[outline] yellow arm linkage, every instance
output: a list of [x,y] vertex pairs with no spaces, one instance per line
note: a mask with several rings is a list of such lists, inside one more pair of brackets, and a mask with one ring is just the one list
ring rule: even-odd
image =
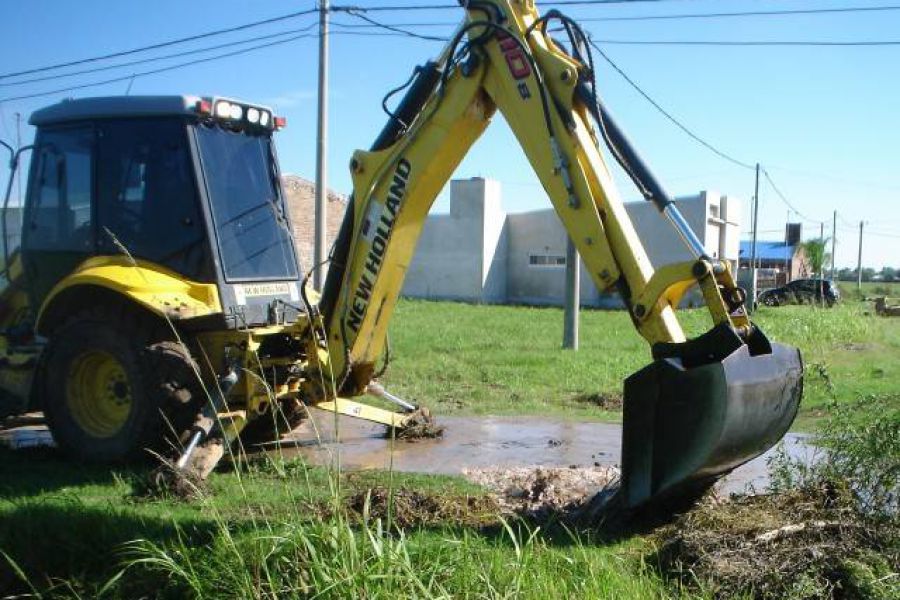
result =
[[[685,341],[685,337],[672,309],[688,286],[699,281],[716,324],[731,318],[719,291],[719,284],[734,286],[726,266],[697,271],[695,262],[655,273],[615,188],[586,108],[574,92],[585,67],[557,47],[539,27],[530,28],[539,16],[531,0],[487,0],[470,6],[467,20],[435,63],[443,74],[422,94],[413,119],[381,149],[355,152],[351,165],[355,192],[332,261],[322,303],[329,350],[318,351],[322,370],[328,369],[343,385],[342,394],[361,394],[371,379],[387,333],[388,324],[429,209],[450,176],[499,107],[526,154],[599,290],[618,287],[632,315],[637,330],[649,343]],[[470,49],[466,62],[454,60],[463,37],[468,36]]]

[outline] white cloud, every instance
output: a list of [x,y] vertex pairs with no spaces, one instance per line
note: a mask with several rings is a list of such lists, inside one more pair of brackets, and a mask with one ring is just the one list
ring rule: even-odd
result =
[[283,93],[277,96],[265,99],[263,103],[278,109],[293,107],[311,100],[315,100],[316,96],[316,92],[309,90],[296,90]]

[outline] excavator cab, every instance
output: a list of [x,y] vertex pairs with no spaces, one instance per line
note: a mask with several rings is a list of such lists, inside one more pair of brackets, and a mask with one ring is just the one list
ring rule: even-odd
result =
[[221,98],[206,99],[184,96],[95,98],[65,101],[35,112],[30,122],[38,128],[32,163],[31,184],[25,207],[21,258],[31,306],[42,307],[57,285],[89,258],[126,255],[161,267],[191,282],[216,285],[222,307],[220,327],[233,328],[270,324],[276,311],[279,322],[296,320],[301,276],[283,199],[272,135],[284,123],[267,108]]
[[[271,406],[281,402],[297,404],[296,397],[276,396],[265,392],[292,379],[296,388],[300,343],[288,338],[305,312],[301,302],[302,276],[283,196],[273,137],[286,123],[268,108],[231,99],[173,95],[87,98],[63,101],[34,112],[29,121],[36,129],[18,249],[13,235],[3,235],[5,285],[0,296],[0,417],[42,410],[58,444],[76,456],[97,461],[116,461],[145,454],[145,449],[172,449],[208,398],[200,388],[220,390],[220,375],[234,373],[237,364],[255,366],[268,359],[281,364],[264,372],[273,380],[254,383],[244,376],[227,401],[235,410],[217,410],[230,424],[230,442],[249,420],[261,425],[271,440],[282,429],[296,424],[293,411],[284,426],[273,423]],[[8,189],[3,209],[4,233],[11,224]],[[175,430],[174,440],[162,441],[167,427]]]

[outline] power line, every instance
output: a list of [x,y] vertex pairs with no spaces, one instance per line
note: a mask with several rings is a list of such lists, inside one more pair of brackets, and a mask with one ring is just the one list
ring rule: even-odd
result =
[[424,40],[433,41],[447,41],[447,38],[433,36],[420,34],[398,27],[376,21],[358,11],[349,10],[345,12],[350,15],[367,22],[371,25],[393,32]]
[[771,188],[775,191],[776,194],[790,210],[804,220],[811,223],[822,223],[825,221],[812,219],[806,216],[794,207],[773,181],[767,170],[763,167],[762,171]]
[[11,73],[0,74],[0,79],[4,79],[23,75],[30,74],[93,62],[100,61],[157,49],[187,42],[239,31],[286,20],[318,12],[317,9],[309,9],[271,18],[244,24],[228,28],[210,31],[181,38],[166,41],[150,45],[93,57],[81,59],[64,63],[59,63]]
[[708,13],[695,13],[664,15],[652,15],[605,17],[591,17],[578,19],[583,22],[622,22],[660,20],[670,20],[751,17],[762,16],[793,16],[800,15],[846,13],[886,11],[900,10],[900,5],[891,5],[887,6],[823,8],[817,9],[802,9],[755,11]]
[[[845,185],[859,186],[895,190],[900,190],[900,185],[883,182],[868,181],[842,177],[831,174],[784,167],[776,165],[768,165],[768,168],[784,172],[791,175],[814,179],[822,179]],[[859,224],[853,224],[854,228]]]
[[129,80],[135,78],[174,70],[221,59],[283,44],[298,40],[317,37],[319,34],[300,34],[283,40],[279,40],[209,57],[194,60],[142,72],[100,81],[61,88],[53,90],[4,98],[0,99],[0,103],[46,96],[65,92]]
[[900,45],[900,40],[864,40],[830,41],[826,40],[816,41],[775,40],[771,41],[736,40],[621,40],[602,39],[596,41],[603,44],[620,45],[676,46],[723,46],[778,47],[862,47],[895,46]]
[[[463,7],[459,4],[438,4],[432,5],[423,4],[419,5],[397,5],[365,6],[347,5],[330,7],[331,12],[347,12],[352,11],[375,12],[394,12],[440,10],[459,10]],[[554,6],[601,5],[615,5],[645,3],[657,3],[689,0],[556,0],[549,3]]]
[[755,169],[755,166],[743,161],[737,159],[714,146],[696,134],[653,99],[613,61],[609,57],[597,44],[593,39],[589,38],[590,44],[612,68],[657,110],[686,134],[700,144],[720,157],[736,165],[750,170]]
[[80,75],[118,69],[136,65],[182,57],[264,40],[276,38],[308,31],[318,24],[313,23],[305,27],[246,39],[206,47],[121,63],[59,74],[45,76],[5,83],[0,83],[0,87],[9,87],[59,79]]
[[337,26],[350,29],[364,29],[379,28],[384,26],[399,27],[421,27],[425,28],[436,27],[454,27],[460,24],[457,20],[453,22],[415,22],[393,23],[377,25],[366,23],[345,23],[333,22],[330,24]]
[[552,0],[549,4],[558,6],[569,5],[593,5],[616,4],[649,3],[655,3],[671,1],[688,1],[686,0]]
[[900,233],[895,232],[875,231],[869,229],[865,232],[869,235],[872,235],[881,237],[894,238],[900,238]]
[[[766,16],[794,16],[816,14],[836,14],[866,12],[893,11],[900,10],[900,5],[890,5],[886,6],[860,7],[847,7],[816,9],[803,9],[756,11],[727,12],[709,13],[687,13],[663,15],[620,16],[606,17],[584,17],[577,19],[581,22],[632,22],[662,20],[715,19],[722,18],[740,18]],[[391,23],[390,25],[398,27],[450,27],[458,24],[454,22],[413,22],[411,23]],[[335,24],[343,27],[354,28],[368,28],[374,26],[367,24]]]

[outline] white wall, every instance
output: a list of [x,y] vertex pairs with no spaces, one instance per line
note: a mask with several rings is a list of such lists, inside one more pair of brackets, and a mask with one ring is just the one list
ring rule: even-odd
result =
[[[534,304],[562,304],[564,297],[565,265],[534,265],[529,262],[532,255],[565,257],[567,234],[553,209],[506,215],[502,208],[500,184],[487,178],[451,181],[450,214],[429,216],[409,271],[403,293],[415,297],[483,302],[504,302]],[[737,261],[739,250],[741,203],[739,199],[721,195],[714,191],[705,191],[696,195],[678,198],[674,201],[711,256]],[[691,255],[673,228],[650,202],[626,203],[626,209],[654,267],[691,260]],[[586,306],[620,307],[620,301],[599,293],[582,263],[581,267],[581,303]]]
[[403,294],[412,297],[459,300],[475,302],[504,302],[506,294],[506,252],[505,231],[506,217],[500,202],[500,186],[498,182],[479,178],[452,181],[450,214],[428,216],[417,245],[404,285]]
[[[507,297],[509,302],[531,304],[563,304],[565,290],[565,265],[530,265],[530,256],[534,254],[549,256],[566,256],[567,234],[553,208],[525,213],[508,215],[509,239],[507,269],[508,276]],[[581,262],[581,301],[583,305],[594,305],[599,294]]]

